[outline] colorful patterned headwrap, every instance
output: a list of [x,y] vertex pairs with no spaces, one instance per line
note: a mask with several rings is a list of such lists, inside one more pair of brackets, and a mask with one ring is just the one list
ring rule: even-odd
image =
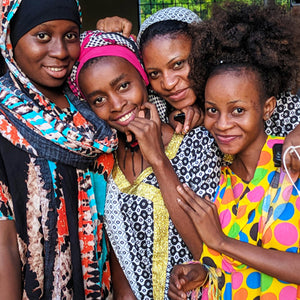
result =
[[[65,114],[58,108],[38,90],[21,70],[13,58],[13,50],[10,39],[10,23],[21,4],[21,0],[5,0],[2,4],[0,45],[2,54],[4,58],[9,71],[8,74],[1,78],[0,85],[0,128],[2,135],[11,140],[13,144],[35,155],[41,155],[50,160],[58,161],[61,160],[68,164],[75,166],[87,165],[103,152],[110,152],[116,148],[117,144],[116,133],[110,129],[108,125],[97,117],[91,110],[87,104],[76,98],[66,86],[64,91],[68,98],[74,115],[73,120],[65,121]],[[12,139],[10,126],[18,132],[19,139]],[[75,0],[67,0],[74,1],[80,16],[81,15],[79,2]],[[12,125],[8,126],[5,121],[8,117]],[[35,5],[39,5],[39,1],[35,1]]]
[[167,7],[169,8],[162,9],[158,11],[146,19],[141,26],[137,37],[137,41],[138,45],[140,44],[140,40],[142,35],[147,28],[152,25],[158,22],[163,21],[173,20],[185,22],[186,23],[201,22],[201,19],[197,14],[190,10],[186,8],[180,7]]
[[78,81],[78,76],[82,68],[87,61],[93,58],[105,56],[114,56],[121,57],[125,59],[133,65],[140,74],[144,81],[147,86],[149,83],[148,78],[143,66],[136,43],[132,37],[127,38],[122,35],[118,33],[107,33],[100,31],[96,30],[94,31],[90,31],[84,32],[81,36],[81,45],[80,56],[71,73],[70,80],[69,79],[70,86],[74,94],[82,98],[84,98],[79,88]]

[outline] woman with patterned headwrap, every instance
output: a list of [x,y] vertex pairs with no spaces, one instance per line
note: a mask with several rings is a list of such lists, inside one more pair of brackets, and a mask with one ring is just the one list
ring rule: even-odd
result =
[[[9,71],[0,80],[0,254],[0,299],[103,299],[109,296],[111,287],[107,253],[102,225],[103,207],[105,192],[105,181],[113,162],[112,154],[100,155],[113,151],[116,147],[117,141],[114,132],[92,112],[86,103],[78,100],[64,83],[67,78],[80,52],[79,31],[81,21],[78,1],[72,0],[17,0],[2,2],[1,50]],[[102,160],[94,163],[99,154]]]
[[[115,154],[116,162],[108,183],[108,189],[105,206],[105,225],[114,252],[111,264],[114,296],[118,299],[167,299],[167,290],[170,272],[175,263],[189,261],[193,256],[184,241],[189,241],[191,246],[195,239],[189,225],[176,202],[176,186],[181,182],[188,182],[199,195],[213,191],[217,184],[218,179],[214,176],[201,177],[201,167],[209,161],[217,168],[216,156],[209,155],[213,146],[206,130],[201,127],[191,130],[186,136],[175,134],[169,124],[161,123],[154,105],[147,102],[148,98],[146,86],[148,79],[139,58],[139,51],[133,39],[128,39],[117,33],[104,33],[99,30],[82,34],[82,43],[79,61],[75,64],[70,78],[73,92],[86,99],[97,115],[118,130],[119,145]],[[200,253],[200,242],[197,251]],[[199,140],[203,141],[200,148]],[[136,139],[131,139],[133,133]]]

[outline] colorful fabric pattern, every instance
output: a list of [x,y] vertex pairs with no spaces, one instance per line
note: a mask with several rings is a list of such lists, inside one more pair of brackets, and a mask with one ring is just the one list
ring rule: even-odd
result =
[[[283,143],[283,138],[269,136],[262,150],[256,171],[252,180],[248,183],[244,182],[227,167],[222,167],[220,183],[216,194],[215,201],[219,213],[221,225],[224,233],[228,236],[250,244],[268,249],[275,249],[288,252],[299,253],[300,239],[300,198],[293,186],[284,172],[274,166],[272,148],[275,143]],[[209,267],[211,284],[204,292],[203,299],[222,299],[226,300],[249,299],[300,299],[300,287],[271,277],[228,257],[208,248],[204,245],[201,261]],[[298,179],[295,184],[299,188],[300,180]]]
[[[163,201],[156,178],[151,167],[144,169],[132,186],[127,180],[117,164],[116,164],[109,180],[105,211],[105,221],[109,239],[115,252],[126,277],[137,299],[149,300],[154,299],[160,300],[168,299],[167,295],[170,273],[174,265],[191,260],[192,256],[174,226]],[[220,161],[214,154],[215,145],[212,138],[204,128],[200,127],[193,130],[185,136],[179,135],[174,135],[166,150],[166,154],[170,160],[180,181],[185,182],[201,196],[208,195],[212,197],[218,184],[218,174],[220,166]]]
[[[64,91],[70,105],[68,109],[61,109],[39,92],[22,72],[14,60],[9,35],[9,22],[17,10],[21,1],[3,1],[0,45],[2,54],[8,67],[8,73],[0,79],[0,220],[15,220],[22,269],[23,289],[23,299],[107,299],[111,294],[110,275],[107,246],[103,226],[103,219],[106,184],[105,178],[109,176],[113,162],[112,152],[117,146],[116,134],[92,112],[88,105],[76,98],[66,86]],[[100,156],[99,161],[94,162]]]

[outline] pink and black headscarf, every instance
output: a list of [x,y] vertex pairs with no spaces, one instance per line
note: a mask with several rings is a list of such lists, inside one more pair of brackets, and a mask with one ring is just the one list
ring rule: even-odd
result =
[[81,43],[80,56],[78,60],[75,64],[71,73],[69,80],[69,84],[74,94],[80,97],[80,98],[84,98],[79,88],[78,83],[78,76],[81,70],[85,63],[92,59],[97,57],[110,56],[114,56],[121,57],[125,59],[133,65],[139,73],[147,86],[149,83],[148,78],[141,60],[139,51],[137,45],[135,41],[132,37],[127,38],[120,34],[111,32],[108,33],[96,30],[94,31],[88,31],[84,32],[81,36]]

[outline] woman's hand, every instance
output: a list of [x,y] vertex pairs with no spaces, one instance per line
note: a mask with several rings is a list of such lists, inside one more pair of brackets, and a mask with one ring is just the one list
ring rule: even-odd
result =
[[[161,155],[161,157],[165,157],[164,147],[162,138],[161,127],[161,122],[156,108],[154,104],[148,102],[143,105],[139,114],[132,122],[130,122],[125,133],[128,137],[130,132],[134,134],[139,144],[139,146],[143,156],[148,162],[151,165],[157,161]],[[128,129],[129,133],[127,133]]]
[[[184,107],[181,111],[177,110],[176,110],[171,113],[169,117],[170,125],[174,128],[176,133],[181,134],[179,133],[185,134],[191,129],[201,125],[203,124],[204,116],[203,112],[202,111],[199,107],[198,105],[194,104],[193,106],[189,106],[185,108]],[[185,119],[183,124],[180,122],[174,120],[174,118],[177,114],[182,112],[185,114]]]
[[226,238],[225,234],[223,232],[221,227],[218,213],[217,208],[209,199],[204,199],[200,197],[196,194],[185,184],[182,186],[178,185],[177,190],[180,195],[183,199],[177,199],[180,206],[187,214],[191,219],[201,239],[208,247],[218,251],[220,250],[220,246],[222,245]]
[[96,27],[99,30],[106,32],[121,32],[125,37],[129,37],[131,33],[132,29],[132,23],[128,20],[126,18],[122,18],[118,16],[115,16],[111,17],[107,17],[103,19],[99,19],[97,22]]
[[168,295],[171,299],[176,300],[187,299],[187,292],[195,289],[203,285],[204,282],[207,278],[207,272],[200,262],[195,264],[189,264],[175,265],[171,273],[169,285]]
[[295,147],[300,146],[300,125],[298,125],[293,131],[288,134],[284,142],[282,150],[282,166],[286,166],[287,171],[290,173],[291,177],[296,179],[299,176],[300,172],[300,147],[297,149],[292,149],[287,152],[284,158],[284,155],[285,151],[291,146]]

